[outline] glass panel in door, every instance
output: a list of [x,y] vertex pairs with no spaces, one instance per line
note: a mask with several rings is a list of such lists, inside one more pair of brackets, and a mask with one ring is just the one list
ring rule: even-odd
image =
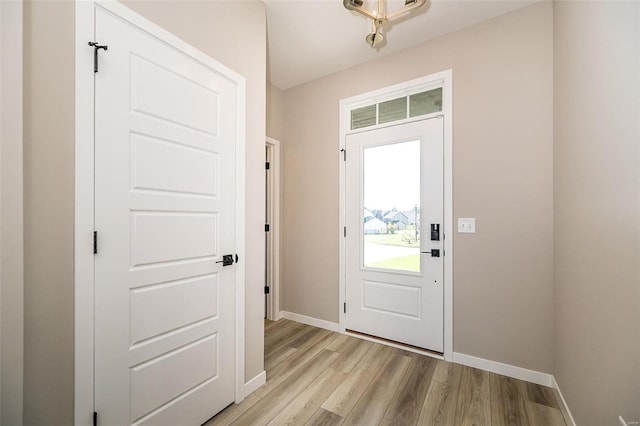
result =
[[420,272],[420,235],[419,231],[420,193],[420,140],[414,140],[363,148],[363,172],[364,200],[362,237],[364,268],[388,269],[397,271]]

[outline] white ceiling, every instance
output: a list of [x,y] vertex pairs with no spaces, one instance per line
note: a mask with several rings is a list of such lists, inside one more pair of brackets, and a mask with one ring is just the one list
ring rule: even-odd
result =
[[[365,37],[371,30],[370,20],[345,9],[341,0],[264,0],[267,11],[268,64],[267,76],[270,82],[277,87],[284,90],[356,65],[418,44],[426,41],[532,4],[541,0],[433,0],[408,18],[385,27],[385,42],[377,51],[366,44]],[[396,10],[404,5],[404,0],[389,0],[388,11]],[[376,1],[367,0],[369,10],[375,10]]]

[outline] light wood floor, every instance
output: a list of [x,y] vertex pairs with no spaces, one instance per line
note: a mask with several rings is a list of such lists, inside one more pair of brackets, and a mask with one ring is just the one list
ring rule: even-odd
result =
[[229,406],[206,424],[208,425],[411,425],[530,425],[534,426],[565,425],[559,406],[552,389],[460,365],[447,362],[286,320],[275,322],[265,321],[265,367],[267,374],[266,384],[250,395],[241,404]]

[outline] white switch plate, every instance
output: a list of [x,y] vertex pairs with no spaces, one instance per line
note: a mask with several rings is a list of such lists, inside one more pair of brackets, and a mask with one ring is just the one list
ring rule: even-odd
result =
[[458,232],[461,233],[475,233],[476,231],[475,222],[475,218],[458,218]]

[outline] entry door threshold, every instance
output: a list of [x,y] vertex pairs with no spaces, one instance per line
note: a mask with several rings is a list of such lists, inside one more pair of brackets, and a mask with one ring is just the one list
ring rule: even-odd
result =
[[440,360],[444,360],[444,355],[441,353],[433,351],[407,344],[383,338],[352,330],[346,329],[344,334],[354,337],[373,342],[378,343],[396,348],[423,355],[438,359]]

